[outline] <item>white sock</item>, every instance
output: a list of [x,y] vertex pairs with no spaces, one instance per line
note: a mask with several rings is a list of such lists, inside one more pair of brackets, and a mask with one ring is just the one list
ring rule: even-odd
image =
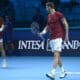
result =
[[56,69],[54,69],[50,72],[54,75],[55,75],[55,73]]
[[7,68],[7,62],[5,58],[4,58],[2,62],[2,68]]
[[61,66],[61,71],[64,72],[65,72],[64,68],[62,67]]
[[3,62],[4,63],[6,63],[6,59],[4,57]]

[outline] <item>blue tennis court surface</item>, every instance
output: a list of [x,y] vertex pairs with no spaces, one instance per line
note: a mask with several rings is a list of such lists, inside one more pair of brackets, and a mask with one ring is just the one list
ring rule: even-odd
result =
[[[9,57],[7,58],[8,64],[8,68],[6,69],[2,69],[1,66],[1,61],[2,61],[0,57],[0,80],[51,80],[49,79],[44,75],[52,69],[53,58],[51,57]],[[66,70],[68,74],[66,78],[62,79],[63,80],[80,80],[80,57],[62,57],[63,63]],[[57,68],[57,72],[56,73],[55,80],[62,80],[60,79],[59,78],[60,70],[58,66]]]

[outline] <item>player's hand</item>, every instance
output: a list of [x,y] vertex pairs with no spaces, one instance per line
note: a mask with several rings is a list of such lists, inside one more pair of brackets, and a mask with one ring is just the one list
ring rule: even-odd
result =
[[41,31],[39,34],[41,37],[43,35]]
[[41,39],[44,40],[46,39],[44,38],[42,33],[42,32],[38,34]]

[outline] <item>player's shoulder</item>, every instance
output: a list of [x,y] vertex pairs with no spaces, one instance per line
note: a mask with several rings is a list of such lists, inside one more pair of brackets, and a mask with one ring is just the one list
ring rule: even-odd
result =
[[56,15],[60,16],[64,16],[63,15],[61,12],[57,11],[56,10]]
[[47,18],[51,18],[51,14],[48,14]]

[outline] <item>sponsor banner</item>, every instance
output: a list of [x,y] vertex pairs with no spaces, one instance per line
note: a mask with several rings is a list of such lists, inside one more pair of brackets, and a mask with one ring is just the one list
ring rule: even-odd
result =
[[[49,40],[45,41],[37,40],[24,40],[26,41],[22,40],[19,40],[18,43],[18,49],[21,50],[40,50],[51,51],[49,44]],[[80,41],[78,40],[72,40],[67,42],[63,41],[62,49],[65,50],[72,50],[70,49],[74,50],[78,50],[80,47]]]
[[[14,32],[13,36],[15,45],[16,49],[15,47],[15,53],[14,51],[15,55],[25,55],[23,56],[27,55],[36,56],[36,55],[43,56],[49,56],[54,54],[52,53],[49,45],[49,39],[48,38],[49,34],[44,35],[45,39],[45,41],[41,40],[39,36],[32,34],[30,30],[25,31],[27,30],[21,30],[19,31],[14,31]],[[62,50],[63,48],[61,55],[64,56],[80,56],[80,37],[78,36],[80,31],[79,29],[74,29],[76,30],[72,29],[74,30],[70,30],[69,35],[70,40],[67,42],[63,41],[63,43]]]
[[[16,49],[14,50],[18,53],[15,55],[32,55],[37,56],[35,55],[40,55],[43,56],[41,55],[45,56],[49,56],[54,54],[52,53],[49,45],[49,40],[44,41],[40,40],[19,40],[18,42],[17,40],[15,47],[16,45]],[[60,55],[67,56],[75,56],[80,55],[79,51],[80,53],[80,41],[78,40],[71,40],[67,42],[63,41],[62,50],[62,54]]]

